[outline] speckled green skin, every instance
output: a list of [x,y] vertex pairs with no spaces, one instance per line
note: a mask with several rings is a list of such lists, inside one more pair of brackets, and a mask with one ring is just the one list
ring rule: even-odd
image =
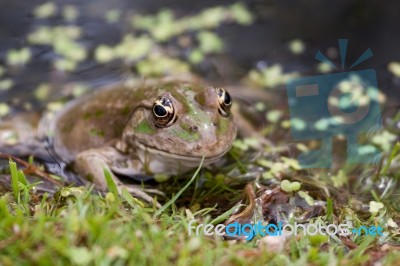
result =
[[[50,137],[57,155],[65,161],[73,164],[77,172],[91,180],[99,189],[107,189],[103,169],[129,176],[136,176],[162,174],[166,175],[181,174],[198,166],[203,156],[205,156],[205,165],[214,162],[224,155],[230,148],[236,136],[236,126],[231,115],[223,117],[218,111],[219,106],[217,92],[215,88],[198,84],[174,81],[176,82],[143,82],[134,87],[121,84],[96,91],[92,94],[72,102],[59,112],[45,130]],[[176,115],[175,123],[167,127],[157,127],[152,112],[153,102],[160,96],[165,96],[172,100]],[[150,198],[135,188],[131,192],[137,196],[150,201]],[[115,181],[120,184],[117,178],[113,175]]]
[[[203,155],[209,160],[221,156],[229,150],[236,135],[236,129],[232,116],[224,117],[218,113],[218,103],[215,88],[181,82],[167,82],[162,84],[152,85],[143,84],[136,87],[130,87],[121,85],[104,89],[73,102],[57,115],[53,128],[54,143],[56,151],[60,156],[68,161],[73,160],[78,153],[82,151],[107,145],[112,142],[118,141],[123,142],[119,149],[122,153],[133,152],[143,146],[152,150],[164,152],[175,158],[187,159],[187,157],[200,160]],[[159,128],[155,126],[151,108],[157,96],[168,96],[173,102],[177,118],[174,124],[165,128]]]

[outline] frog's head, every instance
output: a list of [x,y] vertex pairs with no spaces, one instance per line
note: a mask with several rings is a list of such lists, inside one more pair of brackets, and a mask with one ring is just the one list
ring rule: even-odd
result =
[[232,100],[228,92],[223,88],[207,87],[185,83],[170,83],[162,86],[156,90],[157,94],[146,100],[135,110],[127,129],[124,133],[125,142],[147,152],[183,161],[199,162],[204,155],[207,163],[222,157],[230,148],[236,136],[236,127],[230,110]]

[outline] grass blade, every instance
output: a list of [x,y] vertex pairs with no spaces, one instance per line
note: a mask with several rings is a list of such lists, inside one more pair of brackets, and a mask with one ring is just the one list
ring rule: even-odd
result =
[[199,166],[196,171],[193,175],[191,179],[189,181],[182,189],[178,191],[178,193],[174,195],[174,197],[165,204],[159,209],[157,210],[153,216],[154,218],[157,217],[165,210],[176,201],[179,197],[190,185],[195,179],[200,171],[202,167],[205,157],[206,156],[203,156]]
[[210,223],[214,225],[222,222],[228,219],[228,218],[234,211],[243,206],[246,206],[243,204],[238,204],[240,205],[235,205],[230,209],[225,212],[214,219],[210,222]]
[[116,200],[117,198],[118,200],[118,190],[115,182],[114,181],[113,177],[111,175],[110,171],[108,169],[104,168],[103,170],[107,185],[109,191],[114,194]]
[[19,177],[16,163],[12,161],[9,161],[9,165],[11,173],[11,184],[13,192],[14,197],[17,202],[18,202],[19,191],[19,187],[18,185],[19,181]]
[[328,198],[327,201],[327,210],[326,217],[327,221],[331,222],[333,217],[333,202],[332,198]]
[[393,148],[391,153],[383,170],[382,169],[382,174],[385,175],[389,169],[392,161],[396,156],[399,153],[400,149],[400,142],[397,142]]

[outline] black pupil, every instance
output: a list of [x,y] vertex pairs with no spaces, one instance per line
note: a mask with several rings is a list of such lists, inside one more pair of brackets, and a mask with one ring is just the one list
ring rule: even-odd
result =
[[166,115],[167,113],[166,109],[162,106],[160,105],[156,105],[154,108],[154,112],[157,116],[162,117]]
[[228,105],[231,103],[231,98],[229,94],[227,93],[225,93],[224,102],[227,106]]

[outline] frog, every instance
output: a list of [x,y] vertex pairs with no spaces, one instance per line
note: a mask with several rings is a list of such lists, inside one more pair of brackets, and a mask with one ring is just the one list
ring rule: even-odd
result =
[[58,158],[71,166],[78,175],[92,182],[98,190],[107,191],[106,171],[110,174],[120,193],[124,187],[133,195],[148,202],[154,200],[139,186],[124,184],[118,176],[125,176],[138,180],[145,177],[160,175],[182,175],[198,167],[201,161],[207,166],[217,162],[230,150],[237,134],[237,127],[231,111],[232,98],[227,90],[221,87],[206,85],[202,83],[174,80],[152,82],[142,82],[138,84],[120,83],[104,87],[68,103],[54,115],[43,119],[40,123],[38,133],[39,138],[46,137]]

